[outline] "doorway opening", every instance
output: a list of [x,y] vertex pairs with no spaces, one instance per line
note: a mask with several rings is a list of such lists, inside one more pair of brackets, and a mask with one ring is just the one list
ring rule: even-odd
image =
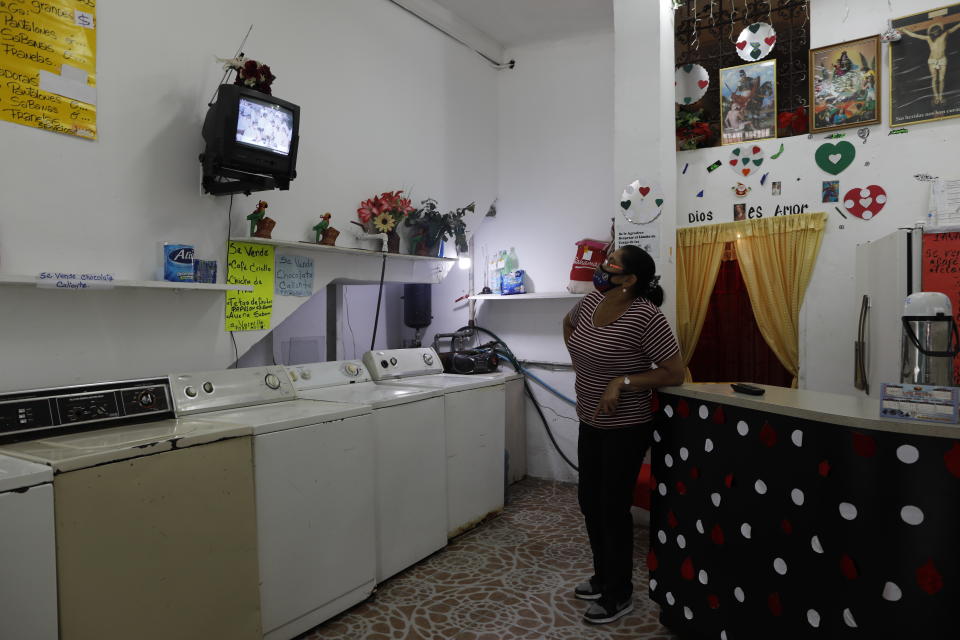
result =
[[725,247],[721,264],[698,343],[688,366],[694,382],[745,382],[790,387],[793,377],[781,363],[764,339],[756,322],[747,289],[740,270],[734,243],[728,242]]

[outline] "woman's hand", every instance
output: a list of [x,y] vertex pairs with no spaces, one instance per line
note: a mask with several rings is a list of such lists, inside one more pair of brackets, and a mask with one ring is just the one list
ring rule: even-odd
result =
[[616,413],[618,406],[621,389],[621,378],[616,378],[609,383],[606,390],[599,401],[597,409],[593,415],[596,417],[600,414],[611,416]]

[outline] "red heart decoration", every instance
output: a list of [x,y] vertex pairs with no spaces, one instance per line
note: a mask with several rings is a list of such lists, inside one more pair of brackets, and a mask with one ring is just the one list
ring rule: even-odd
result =
[[746,47],[747,43],[746,41],[741,41],[735,44],[735,46],[740,50],[742,50]]
[[773,46],[773,45],[776,41],[777,37],[776,35],[772,35],[772,36],[765,38],[764,41],[768,46]]
[[748,168],[746,168],[742,170],[743,175],[745,176],[749,176],[752,170]]
[[739,164],[739,159],[735,159],[730,161],[730,164],[735,167]]
[[639,191],[641,195],[645,197],[650,191],[650,187],[639,187],[638,190]]
[[855,188],[848,191],[843,200],[843,205],[851,214],[864,220],[868,220],[876,216],[884,207],[887,201],[887,196],[885,190],[881,187],[877,185],[871,185],[865,188]]
[[697,82],[699,89],[704,89],[709,85],[709,81],[707,80],[701,80]]
[[752,153],[755,154],[755,155],[760,153],[761,152],[761,148],[757,146],[754,146],[752,149]]

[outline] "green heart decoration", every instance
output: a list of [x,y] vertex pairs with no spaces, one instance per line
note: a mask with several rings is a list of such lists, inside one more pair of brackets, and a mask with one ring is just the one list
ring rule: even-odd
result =
[[690,73],[692,70],[694,65],[691,62],[690,64],[686,64],[683,68],[685,72]]
[[749,30],[753,33],[757,33],[761,26],[761,23],[754,23],[748,26]]
[[732,150],[732,154],[736,156],[739,156],[741,152],[741,148],[737,147]]
[[656,204],[658,208],[662,206],[665,200],[658,198],[655,200],[655,204]]
[[629,200],[624,200],[620,202],[621,207],[625,210],[629,209],[631,205],[631,201]]
[[856,156],[856,147],[851,143],[847,141],[842,141],[835,144],[831,143],[826,143],[822,145],[816,150],[815,159],[817,166],[827,173],[834,175],[838,175],[852,164]]

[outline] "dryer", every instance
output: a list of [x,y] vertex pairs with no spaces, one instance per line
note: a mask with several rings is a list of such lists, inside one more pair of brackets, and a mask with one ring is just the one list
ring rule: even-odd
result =
[[[297,636],[369,597],[375,586],[374,451],[371,407],[359,404],[297,400],[290,377],[280,367],[269,367],[170,375],[171,388],[177,415],[247,425],[252,432],[261,612],[264,639],[285,640]],[[262,383],[267,376],[274,390]]]
[[447,492],[447,535],[451,538],[475,526],[485,518],[503,509],[505,485],[505,455],[506,377],[499,374],[464,375],[444,373],[438,356],[432,348],[404,349],[371,351],[364,354],[363,361],[373,379],[386,386],[402,385],[438,389],[444,393],[444,413]]
[[344,402],[370,405],[372,409],[376,467],[374,472],[376,527],[376,580],[381,582],[445,546],[447,539],[445,436],[442,391],[432,388],[405,386],[386,387],[373,383],[361,361],[335,361],[291,366],[287,370],[299,398],[323,402]]

